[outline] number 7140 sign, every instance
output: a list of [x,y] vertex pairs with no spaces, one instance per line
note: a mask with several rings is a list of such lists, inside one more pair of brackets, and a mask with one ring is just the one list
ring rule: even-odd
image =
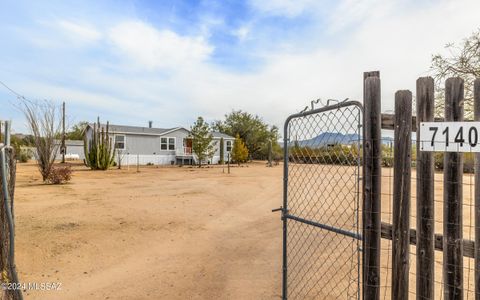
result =
[[420,138],[417,142],[421,151],[457,152],[480,152],[480,122],[425,122],[420,124]]

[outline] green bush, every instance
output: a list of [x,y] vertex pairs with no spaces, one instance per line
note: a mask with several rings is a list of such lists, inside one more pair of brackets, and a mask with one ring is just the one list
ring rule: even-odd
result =
[[356,145],[338,145],[329,146],[318,148],[302,147],[295,145],[289,149],[289,161],[299,163],[325,164],[348,165],[357,165],[358,163],[359,154]]
[[32,157],[29,151],[27,150],[21,149],[19,153],[16,154],[16,156],[17,160],[21,163],[25,163],[29,161]]
[[[463,156],[464,165],[463,166],[463,172],[466,173],[474,173],[475,161],[475,157],[474,153],[464,153]],[[434,156],[434,165],[436,170],[441,171],[444,169],[444,153],[435,153]]]
[[233,147],[231,154],[231,159],[238,164],[247,162],[249,153],[247,148],[245,144],[238,134],[237,135],[234,142]]

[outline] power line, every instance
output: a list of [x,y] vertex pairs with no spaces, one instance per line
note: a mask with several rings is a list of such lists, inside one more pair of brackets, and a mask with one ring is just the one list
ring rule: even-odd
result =
[[12,93],[18,98],[20,98],[26,100],[27,100],[24,96],[18,93],[7,85],[2,81],[0,79],[0,84],[3,86]]
[[[40,104],[38,101],[34,101],[29,99],[17,92],[2,81],[0,79],[0,85],[2,85],[4,87],[19,99],[27,102],[33,105],[41,106],[42,107],[46,107],[45,104]],[[17,106],[16,104],[9,101],[12,105]]]

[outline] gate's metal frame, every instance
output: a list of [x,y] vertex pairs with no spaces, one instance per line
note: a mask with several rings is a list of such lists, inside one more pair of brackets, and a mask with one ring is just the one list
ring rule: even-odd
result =
[[[283,170],[284,174],[283,187],[283,206],[281,209],[283,225],[283,244],[282,291],[282,299],[287,300],[287,262],[287,220],[289,219],[326,230],[347,236],[361,241],[363,246],[363,235],[357,232],[353,232],[325,224],[320,223],[295,216],[289,214],[288,207],[288,170],[289,158],[288,150],[289,136],[288,131],[290,121],[296,118],[305,117],[311,115],[343,108],[350,106],[357,106],[360,112],[362,122],[364,111],[363,106],[359,101],[347,100],[333,105],[329,105],[319,108],[303,112],[290,115],[286,120],[284,126],[284,139],[283,143],[284,153],[284,163]],[[360,154],[359,152],[358,163],[358,167],[360,167]],[[362,139],[363,137],[363,132],[359,127],[359,132],[362,132]],[[357,221],[358,217],[359,212],[357,210]],[[359,292],[358,294],[360,299],[361,292]],[[358,277],[362,276],[360,271]],[[358,278],[358,285],[360,282],[360,278]],[[358,180],[360,180],[360,176],[357,176]],[[356,186],[360,186],[359,181]],[[363,126],[363,124],[359,124],[359,126]]]

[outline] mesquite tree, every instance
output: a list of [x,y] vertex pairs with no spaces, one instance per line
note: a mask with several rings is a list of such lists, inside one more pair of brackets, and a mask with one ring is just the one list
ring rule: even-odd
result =
[[106,170],[113,165],[115,157],[114,145],[113,144],[112,139],[109,135],[109,123],[108,121],[104,129],[101,125],[98,117],[97,123],[93,125],[92,133],[89,140],[87,134],[85,134],[84,141],[85,160],[85,164],[93,170]]
[[215,144],[213,141],[213,137],[210,131],[210,127],[208,123],[206,123],[202,117],[198,117],[197,120],[191,128],[192,146],[192,151],[197,157],[200,168],[203,161],[212,158],[215,152]]
[[448,55],[443,55],[437,54],[432,57],[431,69],[436,83],[436,89],[437,93],[435,106],[437,116],[442,117],[444,110],[444,90],[443,85],[446,79],[450,77],[461,77],[464,79],[465,93],[464,100],[465,98],[464,106],[465,114],[467,119],[473,119],[473,85],[475,78],[480,77],[480,29],[463,40],[460,45],[452,43],[447,44],[445,48],[448,50]]

